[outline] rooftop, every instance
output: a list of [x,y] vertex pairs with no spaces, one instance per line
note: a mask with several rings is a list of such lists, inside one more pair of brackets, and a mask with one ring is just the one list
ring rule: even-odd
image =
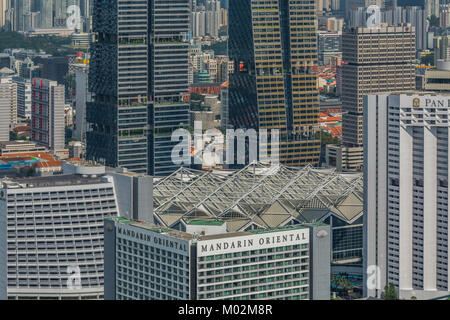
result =
[[8,146],[25,145],[37,145],[34,142],[22,140],[17,140],[13,141],[0,141],[0,147]]
[[128,225],[144,229],[160,234],[164,234],[176,238],[186,240],[197,240],[201,241],[210,240],[230,238],[243,236],[247,236],[257,234],[261,234],[279,232],[291,230],[305,229],[308,226],[302,225],[288,226],[263,230],[242,231],[238,232],[231,232],[220,234],[211,235],[195,236],[191,234],[169,228],[153,225],[149,223],[145,222],[129,220],[129,219],[121,217],[113,217],[105,219],[107,220],[114,221],[121,224]]
[[214,220],[193,220],[188,222],[189,225],[198,225],[215,226],[222,226],[224,223],[224,221]]
[[227,221],[227,232],[245,231],[255,229],[267,229],[283,227],[287,225],[324,221],[330,214],[350,224],[362,217],[363,209],[363,173],[339,173],[332,169],[320,169],[307,166],[302,168],[282,166],[270,167],[261,163],[253,163],[240,170],[231,171],[203,171],[181,168],[169,176],[155,181],[153,190],[154,214],[157,223],[167,227],[180,229],[181,219],[186,224],[196,221]]
[[122,217],[111,217],[106,219],[107,220],[114,221],[121,224],[128,225],[147,230],[160,234],[164,234],[172,237],[184,240],[190,240],[194,239],[194,236],[188,233],[183,232],[176,230],[164,227],[153,225],[149,223],[140,221],[136,221],[132,220]]
[[9,179],[10,178],[5,178],[0,181],[3,183],[3,188],[12,189],[36,188],[49,187],[71,186],[78,185],[82,185],[102,183],[103,181],[103,177],[84,177],[80,175],[55,175],[51,176],[41,177],[17,178]]

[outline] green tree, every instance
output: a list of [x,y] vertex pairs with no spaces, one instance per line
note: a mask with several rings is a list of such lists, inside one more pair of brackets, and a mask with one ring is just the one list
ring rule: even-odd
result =
[[73,132],[72,129],[68,128],[65,128],[65,144],[67,145],[72,139]]
[[412,300],[417,300],[417,297],[416,296],[412,296],[411,299]]
[[430,27],[440,27],[440,20],[437,16],[433,15],[429,18],[428,17],[429,24],[430,22]]
[[384,290],[384,294],[385,300],[398,300],[396,289],[394,284],[393,283],[389,283],[389,284],[385,286]]
[[45,35],[41,35],[33,37],[26,37],[18,32],[6,31],[0,31],[0,52],[7,48],[17,48],[32,49],[38,52],[42,50],[43,51],[52,55],[56,56],[60,56],[74,53],[81,50],[76,50],[72,48],[68,47],[71,43],[71,37],[60,37]]
[[18,140],[18,134],[14,131],[10,131],[9,138],[10,141],[13,141]]
[[330,133],[324,131],[320,131],[316,133],[316,138],[319,139],[320,139],[322,147],[328,144],[337,144],[339,143],[339,139],[337,137],[333,137]]
[[29,177],[33,176],[34,174],[34,169],[30,167],[30,169],[29,167],[26,173],[26,176]]
[[434,65],[434,53],[430,53],[432,54],[425,55],[421,57],[421,64],[428,65]]
[[190,100],[193,101],[201,101],[203,102],[205,98],[205,96],[201,94],[193,93],[191,93],[190,96]]

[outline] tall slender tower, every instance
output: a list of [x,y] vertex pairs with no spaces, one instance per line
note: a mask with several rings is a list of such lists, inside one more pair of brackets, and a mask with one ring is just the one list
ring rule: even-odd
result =
[[364,170],[364,267],[364,295],[380,297],[386,284],[392,283],[398,288],[399,299],[409,299],[413,296],[420,300],[442,297],[450,295],[449,206],[449,149],[450,133],[448,120],[450,115],[450,96],[446,94],[411,92],[404,93],[398,92],[366,96],[364,100],[364,125],[365,129],[364,142],[365,161]]
[[32,100],[31,123],[31,140],[54,151],[59,151],[65,148],[65,137],[64,108],[64,97],[65,89],[63,85],[59,85],[56,81],[52,81],[47,79],[34,78],[32,82]]
[[328,154],[337,154],[336,164],[339,170],[348,171],[358,171],[362,170],[364,156],[363,151],[363,139],[364,135],[363,118],[363,100],[365,95],[396,90],[415,90],[415,73],[413,63],[415,59],[415,29],[409,24],[396,26],[364,27],[349,27],[344,31],[342,43],[343,57],[342,81],[343,85],[342,93],[343,109],[343,146],[337,147],[332,145],[327,146]]
[[4,27],[6,23],[6,13],[8,8],[7,5],[7,0],[0,0],[0,29]]
[[17,122],[17,84],[13,82],[11,78],[0,78],[0,141],[9,141],[9,131],[13,124]]
[[229,0],[229,55],[235,66],[235,72],[230,75],[229,92],[229,119],[234,128],[275,129],[280,130],[280,163],[293,166],[299,166],[309,164],[318,164],[320,153],[320,142],[316,137],[319,107],[316,68],[317,62],[317,41],[316,36],[317,24],[315,8],[315,0],[296,1],[280,0]]
[[53,12],[54,0],[38,0],[38,4],[37,6],[39,9],[40,14],[39,17],[39,27],[42,28],[52,28],[53,26],[53,19],[54,17]]
[[91,59],[89,75],[89,91],[93,93],[94,102],[87,104],[86,116],[93,129],[87,135],[87,157],[114,167],[123,167],[135,172],[156,175],[167,175],[177,169],[171,158],[172,149],[178,142],[171,142],[171,133],[178,128],[189,126],[189,106],[187,102],[188,86],[188,44],[185,40],[189,27],[189,0],[138,0],[131,2],[127,0],[93,0],[93,31],[96,36],[96,42],[91,45]]

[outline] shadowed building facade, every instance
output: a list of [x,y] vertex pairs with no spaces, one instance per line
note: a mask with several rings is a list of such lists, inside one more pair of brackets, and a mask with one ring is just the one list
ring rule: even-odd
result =
[[149,1],[95,0],[93,4],[93,30],[96,35],[96,40],[91,47],[91,59],[89,77],[89,91],[93,93],[94,102],[87,104],[86,118],[93,128],[87,135],[87,157],[113,167],[123,167],[135,172],[160,176],[169,174],[179,167],[171,161],[171,151],[178,142],[171,142],[171,135],[174,130],[189,126],[189,105],[186,98],[188,91],[188,43],[184,40],[189,28],[189,0],[153,0]]
[[229,55],[235,66],[235,72],[230,74],[229,99],[229,122],[236,129],[278,129],[280,133],[280,143],[279,147],[280,161],[284,165],[299,166],[310,164],[318,164],[320,153],[320,143],[317,138],[319,105],[316,70],[317,62],[317,42],[316,35],[317,25],[314,0],[291,1],[283,0],[229,0]]

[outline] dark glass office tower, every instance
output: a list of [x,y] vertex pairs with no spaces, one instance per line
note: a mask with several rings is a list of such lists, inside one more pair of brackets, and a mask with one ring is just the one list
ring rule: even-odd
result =
[[97,40],[91,47],[91,62],[89,78],[90,91],[94,93],[94,102],[87,105],[87,121],[92,125],[92,131],[87,134],[87,158],[102,162],[109,166],[125,167],[131,171],[156,175],[167,175],[178,168],[171,160],[172,147],[178,142],[171,142],[171,134],[175,129],[189,126],[188,81],[188,44],[184,40],[189,28],[189,0],[93,0],[93,31],[96,35]]
[[229,0],[229,57],[235,64],[235,72],[230,74],[229,95],[229,117],[233,128],[280,129],[280,162],[285,165],[298,166],[309,164],[318,164],[320,153],[320,142],[317,138],[319,105],[316,69],[317,63],[317,42],[316,35],[317,25],[314,0]]

